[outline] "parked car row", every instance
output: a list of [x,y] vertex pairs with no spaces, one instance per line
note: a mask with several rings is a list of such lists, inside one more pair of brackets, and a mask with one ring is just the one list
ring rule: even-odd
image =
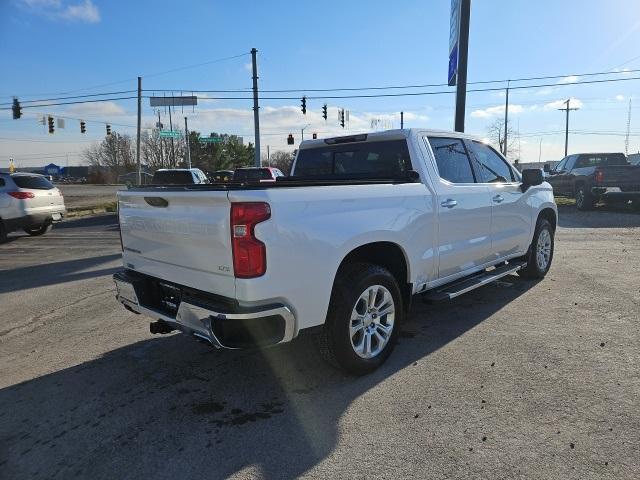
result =
[[[208,175],[200,169],[196,168],[191,168],[159,169],[153,175],[145,172],[141,172],[141,179],[140,184],[145,185],[188,185],[218,183],[237,182],[245,183],[260,182],[271,182],[284,175],[279,169],[271,167],[244,167],[234,170],[220,170]],[[139,184],[137,174],[137,172],[132,172],[118,176],[118,182],[123,183],[129,187]]]

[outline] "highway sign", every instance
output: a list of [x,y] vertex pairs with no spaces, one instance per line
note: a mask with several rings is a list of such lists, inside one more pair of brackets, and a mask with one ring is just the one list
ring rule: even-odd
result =
[[150,107],[163,106],[193,106],[197,105],[197,96],[173,96],[171,97],[150,97]]
[[178,138],[182,137],[182,133],[178,131],[172,131],[169,130],[165,131],[160,131],[158,136],[163,137]]
[[224,138],[222,137],[200,137],[199,140],[199,142],[204,143],[220,143],[224,142]]

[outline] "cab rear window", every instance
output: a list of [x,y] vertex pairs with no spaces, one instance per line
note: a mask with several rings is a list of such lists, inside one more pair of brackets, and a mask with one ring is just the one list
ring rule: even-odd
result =
[[176,185],[193,184],[194,182],[193,177],[190,171],[157,171],[154,175],[152,180],[152,184],[161,185]]
[[49,190],[54,188],[54,186],[49,180],[42,176],[17,175],[13,175],[12,179],[19,188],[32,189]]
[[406,140],[389,140],[387,141],[354,143],[300,150],[296,159],[294,177],[372,178],[399,178],[404,176],[412,167]]

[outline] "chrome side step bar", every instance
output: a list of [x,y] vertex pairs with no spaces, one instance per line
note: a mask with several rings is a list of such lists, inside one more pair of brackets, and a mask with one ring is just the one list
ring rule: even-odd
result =
[[499,279],[505,276],[516,272],[527,266],[526,262],[512,262],[487,271],[480,272],[473,275],[444,285],[428,291],[423,294],[423,301],[430,303],[444,302]]

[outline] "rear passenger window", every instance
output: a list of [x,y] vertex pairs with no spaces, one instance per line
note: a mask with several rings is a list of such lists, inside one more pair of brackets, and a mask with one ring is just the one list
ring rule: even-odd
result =
[[1,178],[0,179],[0,187],[6,186],[5,185],[5,180]]
[[459,139],[438,137],[428,137],[429,142],[433,151],[436,161],[440,178],[453,183],[475,183],[475,180],[469,157],[463,142]]
[[497,154],[492,148],[485,144],[475,141],[471,141],[471,147],[472,151],[481,168],[482,183],[504,183],[514,181],[513,171],[504,159]]
[[406,174],[412,167],[406,140],[389,140],[387,141],[367,142],[339,145],[332,145],[300,150],[297,157],[294,172],[296,177],[362,178],[399,178]]

